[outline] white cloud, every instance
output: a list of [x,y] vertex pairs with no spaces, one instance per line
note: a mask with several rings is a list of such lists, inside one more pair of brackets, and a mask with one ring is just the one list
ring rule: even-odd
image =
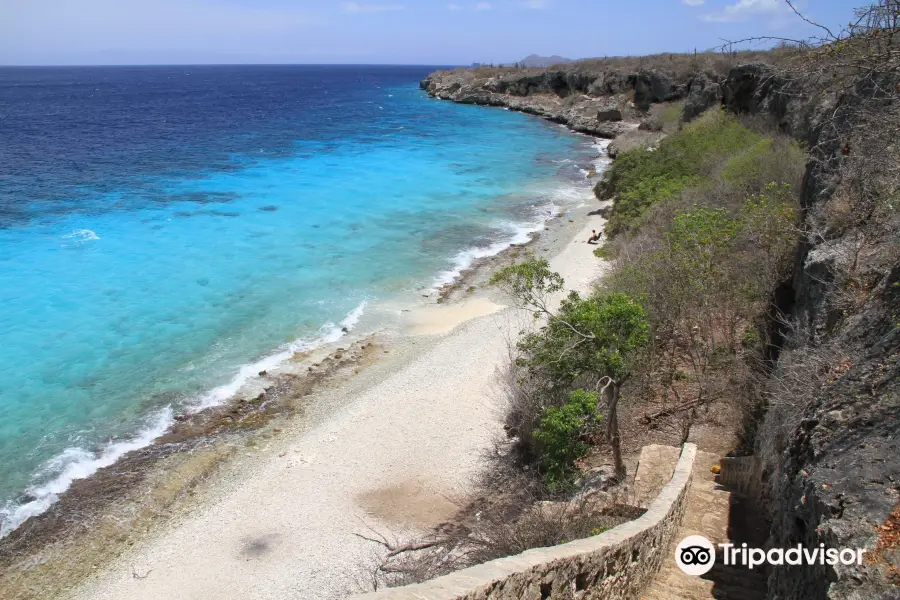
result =
[[342,4],[343,12],[352,14],[363,13],[373,13],[382,12],[403,10],[404,6],[395,4],[385,5],[361,4],[354,2],[346,2]]
[[455,11],[461,10],[462,7],[456,4],[448,4],[447,6],[448,10]]
[[790,10],[782,0],[738,0],[735,4],[727,6],[716,12],[703,15],[702,19],[709,22],[740,22],[759,17],[769,17],[776,18],[787,15]]
[[531,9],[544,9],[549,7],[549,0],[528,0],[523,3],[524,7]]
[[705,0],[682,0],[683,3],[689,6],[698,6],[704,4]]
[[493,7],[490,3],[486,2],[480,2],[476,4],[475,4],[474,8],[478,11],[482,11],[491,10]]

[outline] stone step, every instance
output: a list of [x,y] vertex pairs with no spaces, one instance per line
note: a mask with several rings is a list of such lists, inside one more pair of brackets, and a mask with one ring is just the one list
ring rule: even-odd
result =
[[767,575],[760,571],[752,571],[739,567],[724,567],[720,566],[713,569],[710,573],[699,578],[687,575],[676,568],[666,568],[657,575],[655,581],[674,587],[685,589],[708,589],[714,586],[721,587],[733,587],[762,590],[764,596],[767,584]]
[[679,591],[660,584],[655,584],[640,596],[640,600],[690,600]]
[[766,600],[766,588],[749,588],[737,586],[724,586],[716,585],[701,589],[686,589],[680,586],[675,586],[660,582],[656,582],[640,596],[641,600],[708,600],[712,599],[719,600]]
[[[698,452],[694,465],[692,486],[687,499],[683,520],[670,552],[670,557],[674,556],[675,544],[688,535],[702,535],[714,543],[733,541],[730,536],[736,534],[742,537],[740,541],[755,542],[758,533],[755,528],[756,513],[735,514],[733,510],[755,510],[745,499],[734,498],[731,493],[717,484],[711,467],[719,462],[719,456],[710,453]],[[683,574],[672,562],[668,562],[641,596],[641,600],[765,600],[767,593],[767,575],[760,570],[752,571],[743,567],[727,566],[720,563],[708,574],[702,577],[694,577]],[[658,451],[654,450],[649,457],[657,457]]]
[[752,571],[743,567],[724,567],[715,569],[708,577],[719,585],[731,585],[766,588],[768,577],[764,572],[757,570]]

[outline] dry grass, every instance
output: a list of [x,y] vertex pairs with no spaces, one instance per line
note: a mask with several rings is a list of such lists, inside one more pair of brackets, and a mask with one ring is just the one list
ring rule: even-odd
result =
[[437,527],[427,535],[415,538],[404,538],[371,530],[362,531],[357,534],[375,545],[367,567],[368,576],[356,581],[362,592],[417,583],[471,566],[499,558],[518,554],[530,548],[551,546],[599,534],[622,523],[638,517],[644,511],[623,504],[617,491],[585,493],[570,500],[545,502],[546,492],[537,480],[511,463],[507,458],[499,458],[483,482],[480,494],[465,506],[454,519]]
[[665,53],[643,56],[618,56],[582,59],[574,62],[546,67],[527,67],[483,65],[478,67],[458,67],[455,72],[468,72],[474,76],[488,78],[503,73],[516,73],[528,75],[538,75],[549,70],[577,73],[582,72],[636,72],[642,70],[653,70],[660,71],[679,79],[685,79],[693,73],[700,71],[719,76],[725,76],[729,69],[739,64],[753,63],[782,64],[797,52],[793,47],[782,47],[769,50],[715,51],[674,53]]

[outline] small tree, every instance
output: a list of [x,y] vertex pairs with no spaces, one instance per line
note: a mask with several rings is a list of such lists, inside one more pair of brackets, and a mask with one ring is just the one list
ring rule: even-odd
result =
[[648,326],[642,305],[623,293],[596,294],[584,299],[574,292],[561,301],[558,311],[551,310],[549,303],[551,295],[563,289],[563,278],[550,270],[546,259],[534,259],[506,267],[493,276],[492,281],[516,298],[521,306],[548,321],[539,332],[524,335],[519,343],[522,365],[546,380],[549,393],[561,393],[581,382],[591,384],[605,395],[607,407],[607,436],[612,447],[617,477],[624,477],[625,473],[616,413],[621,387],[631,374],[633,358],[637,350],[647,342]]

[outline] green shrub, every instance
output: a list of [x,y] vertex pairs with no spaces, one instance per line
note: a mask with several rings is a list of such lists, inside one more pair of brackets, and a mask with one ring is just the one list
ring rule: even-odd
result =
[[586,455],[591,447],[585,440],[587,432],[601,419],[597,412],[597,394],[579,389],[570,394],[568,402],[561,406],[550,406],[545,409],[538,428],[534,431],[534,436],[541,445],[541,453],[540,466],[549,488],[554,491],[560,491],[572,485],[577,473],[575,462]]
[[730,158],[726,163],[722,172],[722,176],[725,181],[732,184],[739,184],[744,181],[757,178],[765,166],[762,160],[765,156],[771,153],[774,140],[767,137],[759,140],[741,153]]
[[578,377],[625,379],[630,371],[630,362],[635,351],[647,342],[648,328],[643,308],[640,303],[623,293],[597,294],[584,298],[573,292],[561,304],[559,309],[546,326],[537,333],[526,334],[518,344],[521,355],[520,363],[528,368],[548,385],[548,394],[570,389]]
[[603,260],[611,260],[615,258],[615,255],[608,243],[593,250],[594,256]]
[[722,170],[722,181],[743,194],[752,194],[771,182],[782,184],[798,180],[806,162],[805,155],[797,143],[780,139],[765,137],[750,146],[744,151],[729,158]]
[[704,253],[712,249],[726,248],[732,244],[740,228],[740,223],[728,215],[728,211],[723,208],[695,207],[691,210],[678,212],[674,218],[672,228],[666,235],[669,245],[673,249],[696,255]]
[[[662,140],[656,149],[638,148],[619,154],[609,170],[601,187],[604,197],[616,196],[608,228],[612,234],[635,226],[652,205],[677,197],[686,187],[698,186],[709,180],[715,165],[761,143],[762,137],[740,123],[735,117],[715,109]],[[733,170],[739,174],[742,166],[736,165]],[[752,157],[745,159],[752,163]]]

